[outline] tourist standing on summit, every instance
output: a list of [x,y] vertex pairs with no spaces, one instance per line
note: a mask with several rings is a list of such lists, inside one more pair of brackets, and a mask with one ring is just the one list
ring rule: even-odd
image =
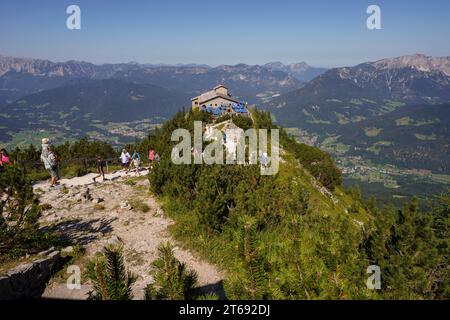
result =
[[125,150],[127,149],[123,149],[120,158],[123,170],[124,169],[126,169],[126,173],[130,172],[129,171],[129,167],[131,159],[131,158],[130,154]]
[[50,187],[54,187],[58,182],[59,177],[58,160],[56,155],[52,149],[52,148],[49,142],[49,139],[45,138],[43,140],[42,138],[42,143],[41,160],[44,164],[45,169],[50,173],[51,177],[50,183]]
[[132,157],[134,168],[135,166],[135,172],[139,177],[140,173],[139,173],[141,162],[140,153],[135,151],[134,152]]

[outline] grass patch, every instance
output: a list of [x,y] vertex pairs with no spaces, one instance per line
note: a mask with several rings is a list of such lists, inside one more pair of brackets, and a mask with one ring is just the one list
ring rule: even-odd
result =
[[428,136],[426,135],[416,133],[415,135],[416,139],[423,141],[429,141],[436,140],[437,138],[435,134],[433,132],[433,134]]
[[127,179],[123,182],[125,185],[134,186],[140,181],[146,180],[147,178],[147,176],[145,175],[139,175],[141,176],[132,177]]
[[371,137],[375,137],[379,135],[383,129],[382,128],[370,127],[366,127],[365,129],[364,127],[364,131],[366,135],[366,136]]
[[429,125],[440,122],[440,120],[439,119],[421,120],[417,120],[412,118],[408,116],[407,116],[397,119],[396,120],[396,125],[399,126],[420,126]]
[[94,207],[95,210],[102,211],[100,210],[105,210],[105,206],[102,204],[95,204]]
[[348,118],[345,115],[335,112],[335,114],[338,119],[338,123],[341,124],[346,124],[350,122]]
[[357,105],[361,105],[364,103],[359,99],[351,99],[350,102],[352,104]]
[[446,184],[450,184],[450,175],[440,174],[432,174],[432,180],[436,182]]
[[45,211],[49,210],[53,208],[51,204],[47,203],[42,203],[40,206],[43,211]]
[[150,211],[150,207],[144,202],[140,199],[134,198],[136,199],[131,199],[128,201],[130,205],[131,205],[133,210],[141,212],[146,213]]
[[315,118],[312,120],[308,120],[307,123],[314,124],[331,124],[331,122],[326,120],[316,119]]

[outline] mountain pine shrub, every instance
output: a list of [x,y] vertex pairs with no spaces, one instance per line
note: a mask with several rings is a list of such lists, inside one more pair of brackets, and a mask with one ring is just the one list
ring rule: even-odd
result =
[[152,267],[151,271],[154,278],[154,284],[147,285],[145,292],[145,300],[189,300],[195,297],[194,291],[197,285],[197,281],[198,277],[195,271],[187,269],[186,264],[179,261],[175,258],[172,247],[169,242],[165,244],[161,244],[158,248],[158,258],[152,262]]
[[31,180],[18,169],[15,167],[3,167],[0,173],[0,261],[9,259],[27,254],[36,253],[47,249],[52,246],[58,246],[63,244],[57,234],[40,231],[38,221],[42,211],[38,198],[33,191]]
[[102,254],[93,261],[88,264],[87,270],[89,279],[93,282],[93,290],[89,294],[89,299],[94,300],[131,300],[133,296],[132,291],[132,286],[136,279],[134,275],[126,270],[123,257],[123,249],[122,245],[113,245],[112,244],[104,247]]

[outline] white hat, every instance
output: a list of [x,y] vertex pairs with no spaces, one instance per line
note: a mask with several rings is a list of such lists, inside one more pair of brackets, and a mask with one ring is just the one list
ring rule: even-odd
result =
[[49,144],[49,139],[47,138],[43,138],[42,140],[42,144]]

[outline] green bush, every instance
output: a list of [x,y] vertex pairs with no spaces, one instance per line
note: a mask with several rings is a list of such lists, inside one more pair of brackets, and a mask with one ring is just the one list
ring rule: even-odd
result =
[[59,238],[56,234],[40,232],[38,221],[42,210],[38,198],[34,195],[32,185],[30,179],[24,175],[21,171],[14,167],[6,167],[0,174],[0,261],[3,260],[41,251],[53,245],[58,245],[62,244]]
[[233,117],[233,120],[232,120],[235,125],[245,130],[249,129],[253,127],[253,123],[250,117],[239,115],[237,115]]
[[150,209],[150,208],[146,203],[139,199],[131,199],[130,198],[129,203],[133,209],[133,210],[145,213],[151,210]]
[[231,114],[226,114],[222,116],[221,116],[216,119],[216,123],[218,123],[229,120],[232,118]]
[[[201,118],[201,114],[191,112],[179,114],[152,137],[153,143],[161,148],[162,159],[148,175],[152,192],[162,197],[165,209],[177,222],[174,227],[175,235],[227,270],[226,291],[229,298],[259,299],[263,298],[288,299],[444,298],[448,293],[448,219],[448,197],[430,214],[417,211],[416,203],[402,210],[386,209],[378,212],[373,204],[361,205],[361,194],[356,190],[345,193],[337,204],[322,196],[311,184],[309,176],[302,169],[307,170],[318,182],[332,191],[340,186],[342,179],[340,172],[329,155],[316,148],[298,143],[281,128],[280,141],[286,156],[278,174],[274,176],[260,176],[259,166],[174,165],[170,160],[170,153],[174,143],[170,141],[171,130],[178,128],[192,129],[192,121]],[[386,281],[381,291],[372,291],[366,288],[367,267],[372,264],[380,265]],[[275,129],[269,113],[254,110],[254,128]],[[343,210],[348,209],[364,221],[358,221]]]

